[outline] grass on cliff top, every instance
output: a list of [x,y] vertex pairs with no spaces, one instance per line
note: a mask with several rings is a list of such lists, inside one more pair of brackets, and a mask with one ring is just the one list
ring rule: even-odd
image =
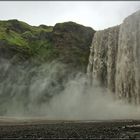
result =
[[46,55],[42,53],[47,53],[46,50],[48,50],[48,45],[50,49],[51,43],[47,40],[35,40],[35,39],[32,41],[33,36],[34,38],[38,36],[42,31],[45,32],[52,32],[53,28],[54,27],[44,25],[36,26],[31,26],[28,24],[24,22],[16,20],[9,20],[7,21],[0,21],[0,40],[5,40],[8,45],[12,45],[17,47],[21,47],[23,49],[28,48],[30,56],[31,55],[37,55],[35,54],[44,55],[42,56]]
[[38,26],[32,26],[22,21],[19,21],[15,19],[11,20],[9,20],[5,21],[7,20],[0,21],[0,28],[10,28],[8,29],[12,28],[10,29],[16,29],[17,28],[18,29],[19,27],[19,30],[26,31],[30,31],[34,33],[35,32],[45,31],[46,32],[51,32],[53,29],[53,27],[51,26],[42,25]]
[[6,31],[0,29],[0,40],[4,40],[8,42],[7,43],[10,45],[13,45],[25,47],[29,46],[26,44],[29,44],[25,41],[27,40],[25,40],[17,33],[13,31],[11,31],[8,33],[6,33]]
[[[88,52],[86,48],[86,52],[81,46],[86,43],[85,42],[83,36],[81,36],[81,29],[80,32],[75,32],[75,28],[80,25],[76,25],[78,24],[72,22],[68,23],[61,23],[57,25],[59,26],[53,27],[44,25],[36,26],[31,26],[28,24],[24,22],[15,20],[11,20],[7,21],[0,21],[0,41],[5,39],[7,46],[3,46],[7,48],[9,44],[10,45],[14,46],[17,48],[21,48],[21,50],[27,54],[30,58],[33,58],[33,60],[45,61],[51,61],[56,60],[56,59],[68,64],[71,64],[71,67],[79,67],[80,69],[84,68],[87,64],[88,56]],[[53,34],[56,38],[56,34],[58,33],[57,39],[63,40],[62,41],[62,47],[55,47],[57,41],[52,41],[53,36],[49,37],[46,36],[51,35],[52,35],[52,33],[51,33],[54,29],[55,28],[57,32],[53,32]],[[66,40],[66,36],[63,37],[65,31],[66,32],[70,31],[67,36],[69,41]],[[69,47],[65,47],[68,43]],[[61,35],[62,33],[62,37],[61,39]],[[83,30],[83,25],[82,28]]]

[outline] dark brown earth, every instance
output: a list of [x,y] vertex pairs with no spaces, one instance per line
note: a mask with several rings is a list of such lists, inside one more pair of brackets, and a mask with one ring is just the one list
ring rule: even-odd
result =
[[18,121],[6,123],[1,121],[0,126],[0,139],[9,139],[7,138],[14,139],[63,139],[91,139],[89,138],[96,139],[136,139],[140,138],[140,120],[126,120],[98,121],[47,121],[43,120],[45,121],[28,121],[22,122]]

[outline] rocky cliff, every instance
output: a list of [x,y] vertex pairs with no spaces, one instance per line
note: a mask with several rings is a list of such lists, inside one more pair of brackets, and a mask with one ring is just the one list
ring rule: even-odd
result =
[[51,26],[41,25],[37,27],[29,25],[23,22],[16,20],[11,20],[7,21],[0,21],[0,105],[0,115],[12,115],[16,116],[16,114],[26,116],[34,115],[32,116],[43,114],[48,111],[47,108],[52,100],[56,97],[60,95],[61,96],[65,93],[67,94],[66,88],[69,87],[69,82],[73,77],[77,76],[77,71],[81,73],[86,72],[86,68],[88,63],[89,49],[94,33],[95,32],[92,28],[83,26],[73,22],[58,23],[53,27]]
[[89,48],[92,38],[95,32],[92,28],[88,27],[72,22],[57,23],[54,27],[50,26],[42,25],[38,26],[32,26],[24,22],[16,20],[10,20],[6,21],[0,21],[0,56],[1,58],[5,58],[11,60],[11,58],[13,62],[21,62],[29,60],[37,61],[42,62],[50,62],[54,60],[60,61],[60,62],[64,63],[72,68],[82,71],[86,71],[86,65],[88,64]]
[[89,62],[87,70],[88,74],[91,79],[92,80],[97,79],[99,83],[101,85],[106,87],[116,94],[117,98],[123,98],[130,102],[139,103],[140,97],[140,39],[139,41],[140,33],[140,11],[139,11],[135,13],[126,18],[122,24],[118,26],[106,29],[102,31],[97,31],[94,36],[92,44],[90,50]]

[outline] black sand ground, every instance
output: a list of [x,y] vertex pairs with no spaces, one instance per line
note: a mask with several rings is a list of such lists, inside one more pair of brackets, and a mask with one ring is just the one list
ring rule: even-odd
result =
[[140,139],[140,120],[126,120],[98,121],[44,121],[46,120],[41,121],[37,120],[38,121],[21,121],[23,122],[17,121],[12,122],[10,121],[8,122],[0,121],[0,139],[51,139],[61,139],[88,139],[92,138],[93,139]]

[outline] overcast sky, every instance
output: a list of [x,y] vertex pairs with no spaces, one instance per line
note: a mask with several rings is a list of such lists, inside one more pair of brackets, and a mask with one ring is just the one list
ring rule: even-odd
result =
[[138,1],[129,1],[125,2],[121,1],[72,1],[18,1],[0,1],[0,20],[15,19],[21,20],[26,22],[32,25],[38,25],[43,24],[50,25],[54,25],[59,22],[72,21],[82,24],[86,26],[90,26],[95,29],[98,30],[120,24],[123,20],[126,17],[134,12],[138,10],[140,10],[140,2]]

